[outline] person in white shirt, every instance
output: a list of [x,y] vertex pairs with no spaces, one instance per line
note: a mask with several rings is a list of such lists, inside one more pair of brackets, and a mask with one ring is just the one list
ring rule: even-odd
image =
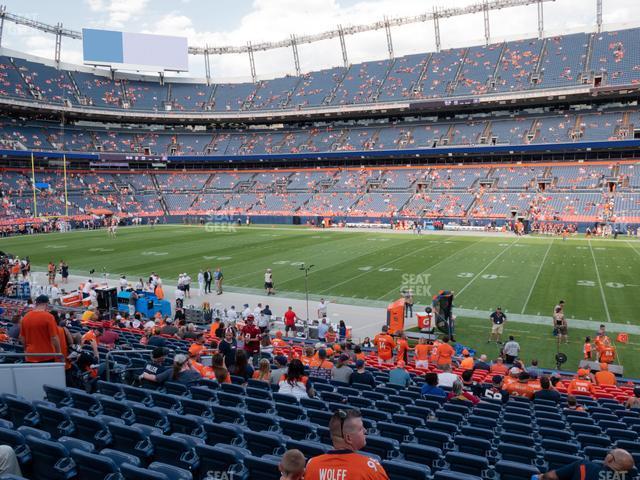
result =
[[198,296],[203,296],[204,294],[204,284],[205,286],[204,274],[203,270],[200,270],[197,277],[198,285],[199,287]]
[[326,337],[326,333],[328,332],[329,328],[329,324],[327,323],[327,319],[325,315],[321,320],[321,322],[318,326],[318,331],[317,329],[318,336],[318,340],[322,342],[324,342]]
[[450,364],[447,364],[442,367],[443,372],[438,375],[438,387],[452,387],[454,382],[460,380],[457,374],[452,373]]
[[176,288],[175,293],[175,300],[176,308],[181,308],[184,304],[185,293],[182,289]]
[[256,325],[259,326],[261,320],[262,314],[262,310],[263,308],[261,303],[258,303],[254,309],[253,312],[254,319],[256,320]]
[[249,304],[244,304],[244,308],[241,315],[243,319],[245,319],[246,321],[247,316],[252,314],[252,312],[249,306]]
[[122,275],[120,278],[119,283],[120,287],[120,291],[124,291],[127,289],[128,285],[128,283],[125,275]]
[[51,303],[54,305],[60,304],[60,290],[55,283],[50,288],[49,296],[50,296]]
[[89,293],[89,298],[92,306],[96,307],[97,309],[98,303],[97,298],[97,294],[95,290],[95,289],[92,288]]
[[144,324],[144,328],[145,330],[154,328],[156,325],[155,321],[151,319]]
[[273,278],[272,271],[271,269],[267,269],[264,275],[264,285],[265,291],[268,296],[271,295],[275,295],[275,293],[273,283]]
[[317,313],[318,319],[320,319],[327,316],[327,309],[328,301],[327,301],[323,298],[322,297],[317,307]]
[[187,273],[183,273],[183,284],[186,298],[191,298],[190,293],[190,288],[191,278]]
[[229,321],[235,322],[237,320],[238,316],[235,306],[232,305],[226,312],[226,315]]
[[93,287],[93,284],[91,279],[88,279],[85,283],[82,290],[83,296],[89,296],[89,294]]

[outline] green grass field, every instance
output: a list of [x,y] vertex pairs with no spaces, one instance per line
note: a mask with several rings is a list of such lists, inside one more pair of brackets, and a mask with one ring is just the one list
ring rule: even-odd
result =
[[[66,259],[72,274],[91,270],[145,277],[153,270],[171,284],[179,273],[187,270],[194,278],[199,268],[220,266],[224,271],[226,285],[239,290],[261,291],[264,268],[272,267],[278,296],[299,297],[304,291],[304,273],[299,269],[302,262],[315,265],[308,276],[309,290],[313,297],[324,296],[340,301],[380,307],[399,297],[402,286],[409,286],[416,292],[417,304],[425,304],[438,289],[455,290],[460,321],[469,326],[458,334],[461,340],[484,351],[487,323],[483,315],[500,304],[508,314],[531,315],[531,324],[521,323],[508,325],[531,347],[525,349],[540,357],[546,366],[551,366],[555,345],[549,341],[549,325],[541,325],[538,316],[549,316],[558,299],[564,299],[572,336],[570,359],[579,359],[580,340],[595,330],[580,332],[570,326],[573,319],[640,325],[640,242],[622,237],[616,240],[558,239],[447,235],[403,235],[379,232],[320,231],[303,228],[276,228],[240,227],[231,231],[207,231],[204,227],[163,226],[152,229],[145,227],[120,229],[116,240],[108,238],[105,231],[78,232],[0,239],[0,250],[21,256],[29,255],[35,267],[45,267],[48,262]],[[620,353],[629,374],[640,375],[637,348],[632,334],[630,345],[621,346]]]

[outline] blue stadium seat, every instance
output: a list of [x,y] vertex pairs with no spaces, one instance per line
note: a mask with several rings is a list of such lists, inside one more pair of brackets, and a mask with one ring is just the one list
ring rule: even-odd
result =
[[54,438],[72,434],[75,428],[68,414],[64,411],[58,408],[53,408],[43,405],[37,405],[36,409],[39,419],[38,428],[48,432]]
[[133,455],[123,452],[115,450],[109,448],[105,448],[99,452],[101,456],[106,456],[112,460],[119,466],[125,463],[135,466],[140,466],[141,464],[140,459]]
[[214,446],[204,445],[196,445],[195,451],[200,461],[200,478],[204,478],[207,472],[216,472],[220,478],[225,472],[229,478],[244,478],[247,474],[241,460],[237,455],[226,449]]
[[95,396],[74,388],[70,389],[70,393],[73,403],[74,408],[80,409],[85,411],[94,416],[103,413],[103,408],[99,400]]
[[571,432],[565,430],[561,430],[549,428],[539,428],[538,432],[540,436],[545,439],[548,439],[560,441],[573,441],[574,438]]
[[[125,480],[177,480],[176,477],[171,477],[167,476],[164,472],[142,468],[131,465],[124,463],[120,468],[120,472],[124,479]],[[188,477],[190,480],[191,476]]]
[[22,433],[9,429],[0,427],[0,444],[12,447],[22,468],[29,463],[32,457],[31,452]]
[[209,403],[205,401],[190,399],[186,398],[182,398],[181,401],[183,409],[183,413],[186,415],[195,415],[195,416],[209,419],[213,417],[213,413],[211,407]]
[[446,433],[450,435],[455,435],[458,430],[458,425],[453,423],[443,421],[435,420],[429,420],[425,423],[425,427],[430,430],[440,431]]
[[429,480],[431,472],[429,467],[400,460],[384,460],[382,465],[390,480]]
[[136,423],[140,423],[146,425],[160,429],[164,433],[168,433],[171,427],[166,415],[160,410],[156,408],[150,408],[140,405],[133,405],[132,408],[136,418]]
[[263,459],[253,456],[249,456],[244,459],[244,464],[249,472],[249,478],[253,479],[268,480],[280,480],[281,476],[279,468],[279,462],[273,460]]
[[640,443],[636,441],[620,440],[619,440],[615,442],[615,447],[624,449],[633,454],[640,453]]
[[151,434],[149,439],[154,447],[153,460],[175,466],[186,470],[192,472],[196,471],[199,465],[199,460],[194,449],[185,439],[166,435]]
[[65,480],[74,478],[77,473],[75,464],[68,452],[60,443],[41,439],[31,436],[27,436],[26,442],[32,453],[31,472],[30,477],[34,480]]
[[542,448],[546,451],[551,451],[563,453],[572,455],[578,453],[579,449],[578,444],[571,442],[565,442],[547,439],[542,439],[541,444]]
[[431,446],[444,450],[450,449],[453,445],[451,436],[445,432],[435,430],[431,430],[427,428],[414,429],[414,434],[419,444]]
[[179,396],[180,397],[189,396],[190,394],[189,388],[185,385],[177,382],[168,381],[164,383],[163,388],[167,394]]
[[488,440],[481,438],[470,437],[462,435],[458,435],[454,438],[454,442],[459,452],[466,453],[474,455],[490,457],[492,452],[492,443]]
[[271,391],[271,384],[268,382],[260,380],[254,379],[249,379],[248,378],[246,390],[248,395],[248,389],[250,388],[254,388],[262,390]]
[[332,440],[330,431],[328,427],[326,426],[319,425],[316,427],[316,431],[319,436],[320,440],[320,442],[327,445],[331,445],[332,444]]
[[495,465],[495,469],[499,476],[500,480],[513,480],[530,479],[532,476],[540,473],[539,469],[529,464],[518,463],[516,462],[504,460],[500,460]]
[[544,460],[547,462],[549,470],[553,470],[569,464],[584,459],[580,456],[554,451],[549,451],[544,452]]
[[347,397],[347,402],[351,407],[360,408],[358,409],[367,408],[374,408],[374,401],[370,399],[358,396],[352,396],[354,395]]
[[307,409],[307,415],[309,409],[318,410],[327,410],[327,406],[326,402],[316,398],[301,398],[300,401],[301,406]]
[[256,413],[271,414],[271,415],[275,414],[275,410],[273,402],[269,400],[246,397],[244,400],[247,411]]
[[201,401],[210,402],[217,400],[217,392],[207,387],[199,386],[191,386],[190,389],[192,399]]
[[153,401],[151,395],[149,394],[153,391],[142,388],[125,385],[121,386],[123,392],[125,395],[127,400],[135,402],[140,403],[148,407],[153,407]]
[[185,415],[187,414],[180,415],[176,413],[168,413],[167,418],[170,424],[171,432],[175,433],[179,433],[203,439],[206,438],[206,433],[202,425],[203,423],[203,419],[199,417],[191,415]]
[[265,455],[282,455],[285,451],[284,446],[285,440],[280,434],[273,433],[246,431],[244,435],[244,438],[247,443],[246,447],[251,451],[252,455],[259,457]]
[[609,428],[605,432],[608,437],[614,442],[619,440],[638,441],[638,433],[634,432],[635,431],[625,429]]
[[402,410],[402,406],[400,404],[389,401],[375,401],[375,408],[380,411],[391,414],[397,413]]
[[538,456],[538,452],[535,448],[526,446],[519,444],[507,443],[501,442],[498,446],[497,450],[500,455],[502,460],[513,462],[522,463],[531,465],[535,463]]
[[278,416],[291,420],[307,420],[307,416],[304,408],[293,404],[276,402],[275,407]]
[[576,439],[580,444],[584,448],[588,446],[601,447],[605,448],[613,444],[610,438],[606,436],[599,436],[587,434],[576,434]]
[[506,432],[527,435],[533,435],[533,426],[529,423],[522,423],[516,422],[504,421],[501,425],[501,429]]
[[320,426],[328,426],[329,422],[334,413],[324,410],[307,409],[307,415],[310,421]]
[[232,394],[244,396],[246,393],[245,388],[241,385],[243,384],[229,383],[222,383],[220,386],[220,391],[227,393],[232,393]]
[[241,409],[245,408],[244,395],[243,395],[221,391],[217,393],[218,404],[225,407],[239,408]]
[[487,440],[493,440],[496,434],[491,430],[484,429],[468,425],[463,425],[460,430],[461,434],[466,436],[479,438]]
[[249,429],[258,432],[280,432],[281,430],[278,418],[272,414],[260,413],[254,413],[249,411],[244,414],[245,421]]
[[126,398],[126,396],[124,392],[121,384],[113,383],[100,380],[97,383],[98,391],[102,394],[112,397],[117,400],[122,400]]
[[382,459],[392,459],[398,456],[399,452],[399,441],[392,439],[388,439],[382,436],[372,435],[368,435],[366,445],[362,451],[371,453],[377,455]]
[[108,447],[112,441],[112,436],[106,424],[98,418],[73,413],[69,416],[76,430],[71,434],[76,438],[92,443],[98,450]]
[[67,388],[54,386],[44,384],[43,388],[45,392],[47,400],[54,403],[58,407],[69,407],[73,406],[73,401]]
[[41,439],[48,440],[52,440],[51,434],[43,430],[33,427],[25,425],[18,427],[17,431],[22,434],[24,438],[31,436]]
[[603,461],[606,456],[610,450],[611,447],[607,448],[592,446],[588,446],[583,449],[583,453],[589,460],[594,461]]
[[109,457],[101,454],[91,453],[76,449],[72,449],[70,453],[75,463],[78,476],[77,480],[90,480],[103,479],[111,475],[116,478],[119,473],[119,465]]
[[436,472],[434,476],[434,480],[483,480],[480,476],[470,475],[454,471],[448,470],[441,470]]
[[182,405],[180,401],[180,398],[173,395],[163,393],[156,391],[151,391],[150,395],[156,408],[163,408],[167,410],[171,410],[181,414],[182,410]]
[[413,441],[414,438],[413,433],[413,429],[407,426],[389,422],[377,422],[376,426],[381,436],[396,440],[400,443]]
[[519,445],[529,447],[534,447],[536,442],[535,442],[534,438],[530,436],[513,433],[504,432],[500,436],[500,442],[503,443]]
[[112,435],[112,440],[111,448],[120,451],[132,454],[139,458],[144,465],[148,464],[153,454],[153,447],[147,435],[140,429],[134,426],[130,426],[114,424],[110,426],[110,431]]
[[214,423],[206,420],[203,424],[204,429],[207,435],[206,444],[213,446],[222,443],[226,443],[240,446],[244,445],[244,441],[242,429],[236,425],[232,424],[218,423]]
[[214,421],[217,423],[231,423],[244,424],[244,418],[243,413],[234,408],[221,406],[219,405],[212,406],[212,410],[214,417]]
[[[268,388],[259,388],[248,386],[246,389],[246,397],[271,401],[273,398],[273,393],[270,385]],[[266,384],[265,382],[259,381],[260,384]]]
[[17,428],[23,425],[35,427],[39,423],[38,415],[32,403],[20,397],[8,394],[4,394],[2,398],[7,408],[9,418],[13,423],[15,428]]
[[311,441],[304,441],[292,439],[287,439],[285,447],[286,446],[287,450],[293,449],[297,449],[301,451],[305,456],[308,459],[325,453],[332,449],[332,446],[317,442]]
[[414,443],[402,443],[400,446],[400,452],[405,460],[416,463],[426,465],[431,468],[433,467],[435,462],[443,459],[443,453],[440,448]]
[[489,462],[485,457],[453,451],[450,451],[445,455],[445,459],[451,470],[472,475],[483,476],[484,472],[489,468]]
[[320,396],[323,401],[328,403],[331,402],[339,403],[343,403],[345,399],[343,395],[335,392],[333,391],[320,391]]
[[281,419],[279,423],[281,428],[287,435],[293,439],[303,441],[303,440],[312,441],[318,441],[319,438],[316,431],[316,425],[310,422],[285,420],[287,419]]
[[363,418],[375,421],[376,422],[380,421],[382,422],[391,421],[391,414],[387,412],[380,410],[376,408],[361,408],[360,411]]
[[[411,414],[395,414],[391,417],[393,422],[399,425],[403,425],[407,426],[411,428],[422,428],[425,424],[426,417],[415,416]],[[421,408],[419,407],[413,407],[416,408]]]

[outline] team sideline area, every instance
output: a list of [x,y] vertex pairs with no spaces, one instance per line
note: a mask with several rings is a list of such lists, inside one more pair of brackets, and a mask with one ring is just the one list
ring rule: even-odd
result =
[[8,1],[0,7],[0,480],[640,480],[640,12],[640,3],[626,0],[490,0],[387,2],[382,0],[242,1],[238,2],[75,0],[53,3]]

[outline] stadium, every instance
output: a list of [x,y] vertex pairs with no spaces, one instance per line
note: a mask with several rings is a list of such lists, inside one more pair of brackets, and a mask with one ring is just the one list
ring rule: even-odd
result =
[[[266,1],[221,7],[220,18],[201,18],[188,0],[173,6],[161,20],[178,28],[152,28],[147,20],[164,8],[144,1],[93,0],[52,6],[11,3],[0,11],[0,480],[270,480],[402,480],[639,479],[640,425],[640,279],[640,24],[631,24],[640,12],[626,0],[540,0],[426,1],[418,8],[374,0],[331,2],[288,4],[270,18]],[[220,29],[245,7],[240,38],[195,29]],[[252,30],[251,16],[272,28]]]

